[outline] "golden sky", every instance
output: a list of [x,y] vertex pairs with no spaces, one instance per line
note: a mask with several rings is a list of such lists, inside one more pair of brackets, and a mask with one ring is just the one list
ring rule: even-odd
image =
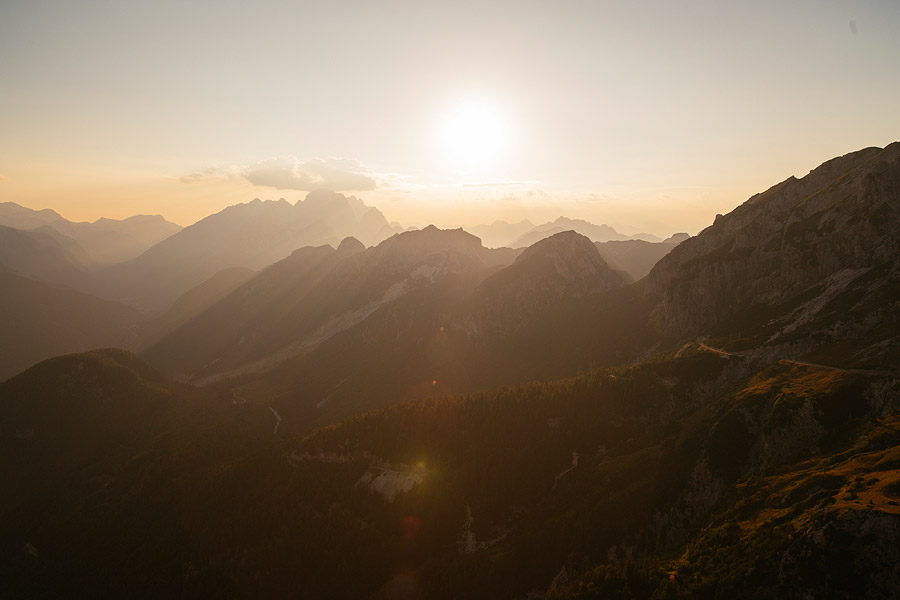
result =
[[610,224],[623,232],[694,233],[750,196],[792,175],[801,176],[830,157],[900,139],[900,10],[897,0],[868,1],[502,2],[41,2],[0,2],[0,199],[35,208],[53,208],[72,221],[157,213],[184,226],[232,204],[258,197],[296,200],[322,186],[358,196],[404,225],[458,226],[502,219],[544,221],[562,215]]

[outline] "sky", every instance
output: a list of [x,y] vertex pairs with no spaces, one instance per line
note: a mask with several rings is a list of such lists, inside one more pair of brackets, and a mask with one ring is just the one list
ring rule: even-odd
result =
[[55,210],[73,221],[156,213],[185,226],[230,205],[258,198],[300,200],[312,189],[329,188],[357,196],[403,225],[443,227],[527,218],[538,224],[563,215],[612,225],[624,233],[696,233],[716,217],[791,175],[799,177],[834,156],[900,140],[900,3],[896,0],[621,1],[543,2],[322,1],[182,2],[0,0],[0,200]]

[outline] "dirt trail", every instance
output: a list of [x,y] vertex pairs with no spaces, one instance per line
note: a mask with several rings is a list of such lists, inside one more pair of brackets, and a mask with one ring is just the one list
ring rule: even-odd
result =
[[[885,370],[857,369],[850,369],[791,359],[784,358],[783,361],[792,364],[836,371],[844,373],[865,375],[878,376],[897,376],[899,373]],[[732,353],[720,348],[711,347],[699,339],[697,342],[699,349],[717,354],[727,358],[741,356],[740,354]]]
[[709,346],[702,341],[697,341],[698,345],[700,349],[714,353],[727,358],[737,356],[736,354],[728,352],[723,349],[713,347]]
[[866,375],[887,376],[895,376],[898,374],[890,371],[859,369],[848,369],[826,365],[789,359],[783,359],[785,362],[797,365],[825,369],[845,373]]

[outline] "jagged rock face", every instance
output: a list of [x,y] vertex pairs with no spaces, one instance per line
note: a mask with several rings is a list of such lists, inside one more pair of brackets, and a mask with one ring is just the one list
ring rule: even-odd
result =
[[488,278],[476,292],[474,301],[475,309],[472,319],[479,334],[507,330],[518,326],[531,315],[564,299],[579,298],[625,286],[622,276],[612,271],[600,255],[594,243],[586,237],[571,231],[556,234],[533,245],[521,253],[512,265]]
[[860,274],[871,268],[891,268],[900,253],[900,143],[894,143],[884,149],[870,148],[828,161],[800,180],[791,178],[752,198],[726,216],[719,216],[713,224],[699,235],[683,242],[653,268],[648,279],[648,291],[662,295],[662,300],[654,315],[661,328],[682,337],[693,336],[741,310],[756,305],[776,305],[798,296],[847,269]]

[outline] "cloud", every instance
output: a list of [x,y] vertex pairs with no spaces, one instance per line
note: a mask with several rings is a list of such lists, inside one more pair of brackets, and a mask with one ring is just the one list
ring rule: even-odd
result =
[[851,20],[849,23],[849,27],[851,32],[854,36],[858,34],[858,29],[857,24],[855,20]]
[[279,189],[311,191],[324,188],[339,191],[368,191],[378,187],[378,176],[357,160],[337,158],[320,159],[318,158],[302,161],[292,156],[272,158],[260,161],[243,170],[242,176],[253,185],[271,187]]
[[228,170],[215,167],[212,167],[203,169],[190,173],[179,178],[182,183],[191,184],[204,182],[218,177],[227,176],[230,174]]

